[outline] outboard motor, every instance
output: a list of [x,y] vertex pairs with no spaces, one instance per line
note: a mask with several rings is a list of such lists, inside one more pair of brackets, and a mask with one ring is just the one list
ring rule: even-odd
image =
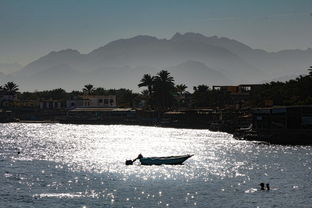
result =
[[131,160],[126,160],[125,164],[128,165],[133,165],[133,161]]

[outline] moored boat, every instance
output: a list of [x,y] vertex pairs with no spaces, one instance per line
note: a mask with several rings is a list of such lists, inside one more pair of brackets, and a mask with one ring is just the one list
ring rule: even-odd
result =
[[140,153],[137,158],[133,160],[126,160],[126,165],[132,165],[138,158],[140,161],[141,165],[163,165],[161,164],[170,165],[182,165],[184,161],[193,156],[193,155],[188,154],[186,155],[175,156],[159,157],[143,157]]
[[141,164],[144,165],[160,165],[164,164],[171,165],[180,165],[189,158],[193,156],[194,155],[181,155],[179,156],[158,157],[143,157],[139,159]]

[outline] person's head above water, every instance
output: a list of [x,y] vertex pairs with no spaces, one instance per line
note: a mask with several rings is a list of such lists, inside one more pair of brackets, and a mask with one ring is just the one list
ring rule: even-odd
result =
[[268,182],[266,185],[266,189],[269,190],[270,190],[270,186]]
[[259,184],[261,188],[259,189],[264,190],[265,190],[265,184],[263,183],[261,183]]

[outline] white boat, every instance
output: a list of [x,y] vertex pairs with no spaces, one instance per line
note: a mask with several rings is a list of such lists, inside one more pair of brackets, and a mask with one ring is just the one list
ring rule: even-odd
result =
[[171,165],[182,165],[184,161],[185,161],[189,158],[193,156],[194,155],[186,155],[175,156],[161,157],[145,157],[139,158],[141,165],[160,165],[164,164]]

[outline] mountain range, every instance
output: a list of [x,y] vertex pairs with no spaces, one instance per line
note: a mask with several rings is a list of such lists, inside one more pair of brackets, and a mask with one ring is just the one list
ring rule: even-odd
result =
[[130,38],[113,41],[86,54],[81,54],[78,50],[68,49],[50,53],[30,63],[18,71],[8,75],[0,74],[0,81],[16,81],[22,90],[37,90],[61,88],[68,90],[79,90],[86,84],[90,83],[97,87],[112,88],[129,88],[139,92],[137,85],[144,74],[148,73],[154,75],[161,70],[168,70],[175,79],[177,84],[186,84],[190,90],[195,86],[200,84],[213,85],[247,84],[252,83],[259,83],[263,80],[273,80],[279,77],[285,77],[307,73],[306,68],[312,64],[312,49],[302,50],[285,50],[277,52],[268,52],[264,50],[254,49],[238,41],[228,38],[213,36],[209,37],[196,33],[176,33],[171,39],[159,39],[155,37],[142,35]]

